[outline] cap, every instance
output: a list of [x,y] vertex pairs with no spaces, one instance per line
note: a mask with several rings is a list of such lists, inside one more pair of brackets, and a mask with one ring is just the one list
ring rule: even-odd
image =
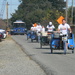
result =
[[49,22],[49,25],[52,25],[52,22]]

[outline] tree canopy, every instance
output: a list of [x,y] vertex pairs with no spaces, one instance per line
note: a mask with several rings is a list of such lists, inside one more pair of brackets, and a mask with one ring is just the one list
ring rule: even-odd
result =
[[46,25],[49,21],[51,21],[55,24],[57,23],[55,23],[57,18],[62,15],[63,16],[64,16],[64,12],[65,4],[64,0],[18,0],[21,2],[19,6],[18,5],[18,10],[14,11],[16,12],[12,14],[11,21],[13,22],[18,19],[20,19],[26,22],[28,28],[29,27],[34,23],[38,23],[37,22],[44,24],[42,25]]
[[[73,7],[73,14],[72,11],[72,7],[73,6],[69,7],[68,12],[68,23],[70,24],[74,23],[72,24],[75,24],[75,7]],[[73,16],[73,21],[72,18],[72,14]]]

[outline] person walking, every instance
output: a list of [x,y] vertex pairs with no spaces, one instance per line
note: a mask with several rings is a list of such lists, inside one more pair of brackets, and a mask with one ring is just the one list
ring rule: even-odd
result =
[[49,22],[49,25],[47,25],[47,31],[50,32],[54,31],[55,27],[52,23],[53,22]]
[[40,37],[42,29],[42,27],[40,23],[38,23],[38,25],[36,27],[37,34],[38,38],[38,42],[40,42]]
[[62,22],[63,23],[58,26],[58,31],[62,33],[63,35],[63,37],[64,35],[66,39],[62,41],[64,42],[64,53],[66,53],[68,44],[68,37],[67,39],[68,36],[68,30],[71,34],[72,32],[72,31],[69,24],[67,24],[65,19],[63,19]]

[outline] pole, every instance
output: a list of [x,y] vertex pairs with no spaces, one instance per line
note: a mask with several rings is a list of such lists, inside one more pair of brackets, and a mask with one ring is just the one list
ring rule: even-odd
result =
[[8,5],[9,5],[7,1],[6,8],[6,16],[7,22],[7,26],[6,31],[7,29],[7,35],[9,35],[9,30],[8,19]]
[[72,11],[71,15],[72,21],[71,19],[72,22],[72,26],[73,24],[73,0],[72,1]]
[[7,28],[8,26],[8,5],[9,5],[7,1],[6,8],[6,14],[7,24]]
[[68,15],[68,0],[66,0],[66,21],[67,23]]

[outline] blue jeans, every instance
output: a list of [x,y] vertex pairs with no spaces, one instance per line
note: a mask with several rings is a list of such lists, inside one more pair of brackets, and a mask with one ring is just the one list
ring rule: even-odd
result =
[[[64,53],[66,53],[67,49],[67,45],[68,37],[66,37],[68,36],[64,37],[63,43],[64,49]],[[66,39],[65,40],[65,38],[66,38]]]
[[40,36],[38,36],[38,42],[40,42]]
[[65,54],[67,50],[67,42],[65,41],[63,41],[64,51]]

